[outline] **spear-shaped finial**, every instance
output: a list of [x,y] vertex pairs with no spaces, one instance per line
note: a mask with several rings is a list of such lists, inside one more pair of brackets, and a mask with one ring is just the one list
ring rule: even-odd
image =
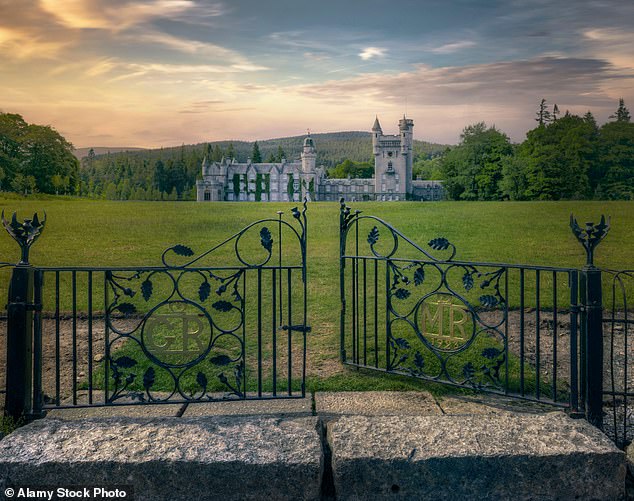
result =
[[582,245],[586,251],[587,257],[587,266],[594,266],[594,250],[610,230],[610,217],[608,217],[607,223],[604,215],[602,215],[599,223],[595,224],[592,222],[586,222],[585,229],[580,226],[572,213],[570,219],[570,227],[573,233]]
[[9,223],[5,218],[3,210],[0,216],[3,225],[11,237],[20,245],[21,251],[21,259],[18,265],[28,265],[30,248],[40,235],[44,229],[46,221],[46,212],[44,212],[44,218],[41,223],[36,212],[31,219],[25,218],[23,222],[18,222],[16,212],[14,212]]

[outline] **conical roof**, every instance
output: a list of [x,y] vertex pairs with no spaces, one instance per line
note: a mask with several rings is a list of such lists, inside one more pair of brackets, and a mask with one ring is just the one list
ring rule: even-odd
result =
[[376,115],[374,124],[372,128],[373,131],[382,131],[378,118]]

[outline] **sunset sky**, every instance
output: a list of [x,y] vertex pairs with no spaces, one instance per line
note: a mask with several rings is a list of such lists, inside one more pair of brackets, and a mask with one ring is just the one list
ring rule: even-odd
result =
[[577,114],[592,110],[600,124],[617,108],[620,96],[634,112],[634,0],[382,1],[226,0],[0,0],[0,111],[22,114],[28,122],[52,125],[77,146],[127,146],[154,147],[226,139],[250,140],[302,134],[307,131],[369,130],[377,113],[386,133],[396,132],[398,118],[405,113],[415,121],[415,138],[454,144],[464,126],[481,120],[497,126],[518,142],[524,139],[526,131],[535,126],[534,115],[541,98]]

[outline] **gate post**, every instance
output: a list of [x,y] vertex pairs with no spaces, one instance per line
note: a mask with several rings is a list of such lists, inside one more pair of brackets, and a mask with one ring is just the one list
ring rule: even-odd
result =
[[[23,417],[32,418],[33,403],[33,313],[37,306],[33,304],[34,294],[34,270],[28,261],[30,248],[43,230],[47,218],[40,222],[36,213],[32,219],[26,219],[21,224],[14,213],[10,223],[4,219],[4,210],[0,216],[6,231],[19,243],[21,250],[21,260],[13,270],[9,288],[7,311],[7,352],[5,414],[17,420]],[[36,367],[36,373],[41,375],[41,367]],[[41,365],[41,357],[34,362]]]
[[579,291],[581,307],[581,376],[582,394],[584,401],[586,419],[592,424],[601,428],[603,423],[603,314],[602,291],[602,271],[594,266],[594,249],[607,234],[610,228],[610,221],[606,222],[603,215],[598,225],[588,221],[584,230],[579,226],[575,218],[571,215],[570,220],[570,226],[574,234],[586,251],[587,261],[580,274],[580,286]]

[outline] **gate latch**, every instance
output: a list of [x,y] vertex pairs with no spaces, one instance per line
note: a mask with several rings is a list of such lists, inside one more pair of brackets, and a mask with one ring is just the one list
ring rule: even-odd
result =
[[295,325],[287,326],[289,325],[284,325],[280,327],[280,330],[287,331],[293,331],[302,332],[306,333],[311,332],[312,329],[311,326],[300,324],[299,325]]

